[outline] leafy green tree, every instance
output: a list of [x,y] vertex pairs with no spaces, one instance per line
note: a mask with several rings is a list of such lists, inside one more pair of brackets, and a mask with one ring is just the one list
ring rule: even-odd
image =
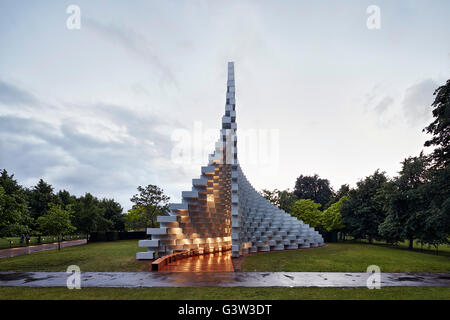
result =
[[388,180],[384,172],[377,171],[372,175],[367,177],[363,180],[357,182],[357,187],[349,191],[348,201],[344,201],[341,211],[343,222],[346,227],[344,231],[357,239],[367,238],[371,244],[374,239],[379,241],[381,237],[378,230],[379,225],[385,220],[387,214],[384,204],[384,199],[383,186]]
[[279,201],[279,208],[285,211],[286,212],[290,213],[295,202],[299,200],[295,194],[288,189],[287,190],[279,191],[278,195]]
[[339,189],[339,190],[332,195],[329,202],[326,204],[325,209],[330,207],[330,206],[338,201],[343,197],[345,196],[349,197],[348,196],[350,189],[349,185],[347,184],[343,184]]
[[106,231],[110,230],[113,226],[113,223],[105,218],[104,215],[105,209],[101,207],[98,199],[93,196],[89,193],[86,193],[85,195],[79,198],[73,206],[73,210],[74,212],[72,220],[73,225],[81,232],[82,232],[86,235],[86,239],[88,239],[91,232]]
[[424,211],[422,224],[424,225],[417,237],[420,243],[432,245],[437,249],[440,244],[449,243],[450,233],[450,166],[436,170],[431,170],[431,181],[420,187],[422,196],[425,198],[429,205],[425,213]]
[[275,189],[272,191],[267,189],[263,189],[260,193],[262,196],[273,204],[277,206],[279,206],[279,190]]
[[53,187],[42,179],[40,179],[37,185],[32,188],[32,189],[28,191],[28,199],[30,211],[31,218],[37,219],[41,216],[46,214],[49,209],[49,203],[57,203],[57,198],[53,192]]
[[295,194],[288,189],[286,190],[281,191],[277,189],[275,189],[272,191],[265,189],[261,190],[261,195],[268,200],[273,204],[277,206],[281,209],[287,212],[290,212],[294,203],[298,200],[299,200],[295,195]]
[[310,199],[318,203],[323,207],[328,203],[333,193],[329,180],[321,178],[316,174],[312,176],[305,176],[301,175],[297,178],[295,186],[294,193],[298,199]]
[[321,205],[317,203],[310,199],[301,199],[303,200],[296,201],[292,207],[291,215],[296,217],[312,227],[316,227],[320,225],[321,221],[321,216],[322,212],[319,209]]
[[111,221],[113,225],[113,230],[118,231],[125,231],[125,219],[123,214],[123,209],[121,205],[113,199],[102,199],[101,203],[100,201],[100,206],[105,210],[104,213],[104,218]]
[[321,218],[321,224],[327,231],[338,230],[339,230],[345,227],[345,226],[342,221],[342,217],[341,210],[344,202],[349,200],[347,196],[342,196],[337,202],[332,204],[330,207],[323,211]]
[[4,208],[5,210],[6,200],[6,196],[4,188],[1,185],[0,188],[0,212],[3,212]]
[[65,190],[60,190],[56,195],[58,200],[57,202],[62,205],[62,208],[67,210],[69,207],[74,205],[77,199],[76,196],[70,194],[70,192]]
[[14,175],[9,175],[6,170],[2,170],[0,176],[0,237],[12,236],[17,234],[29,232],[32,219],[29,217],[28,212],[27,202],[24,190],[17,182],[14,178]]
[[413,249],[413,241],[421,233],[426,212],[429,206],[429,202],[421,187],[429,181],[428,166],[429,161],[422,153],[417,157],[409,157],[402,162],[402,169],[399,176],[392,181],[393,187],[389,189],[389,193],[386,193],[386,200],[387,216],[384,222],[380,224],[379,229],[380,235],[389,242],[407,239],[409,242],[409,249]]
[[130,231],[133,230],[133,231],[140,230],[145,230],[145,228],[149,226],[149,221],[144,207],[142,207],[134,205],[132,209],[129,209],[127,213],[125,215],[125,221],[126,229]]
[[432,104],[433,109],[432,113],[435,120],[422,131],[432,134],[433,137],[425,142],[425,147],[436,146],[431,155],[433,162],[437,168],[442,168],[450,165],[450,80],[447,80],[446,84],[438,88],[434,93],[436,97],[435,100]]
[[168,210],[168,202],[170,198],[164,194],[164,190],[155,185],[149,185],[145,187],[138,186],[139,193],[134,195],[130,200],[137,206],[144,208],[148,221],[151,221],[152,227],[154,227],[156,218],[159,215],[165,214]]
[[63,235],[72,234],[76,229],[71,223],[71,212],[63,209],[60,205],[50,203],[49,208],[46,214],[41,216],[36,220],[42,233],[51,236],[56,236],[58,240],[58,250],[62,249],[60,243],[61,242]]

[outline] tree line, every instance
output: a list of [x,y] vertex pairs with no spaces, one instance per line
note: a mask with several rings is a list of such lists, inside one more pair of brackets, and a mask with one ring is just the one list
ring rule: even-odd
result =
[[87,240],[92,232],[103,232],[114,231],[123,232],[128,230],[141,231],[148,227],[157,227],[156,216],[167,214],[169,197],[165,195],[163,190],[155,185],[149,185],[145,187],[138,186],[138,193],[132,196],[131,201],[135,205],[124,215],[122,206],[113,199],[100,199],[89,193],[78,197],[65,190],[60,190],[55,193],[53,187],[42,179],[33,187],[27,188],[18,183],[13,174],[9,174],[5,168],[0,173],[0,238],[19,236],[36,236],[39,244],[42,236],[55,236],[60,243],[64,235],[83,234]]
[[436,247],[449,242],[450,232],[450,79],[433,93],[436,97],[432,105],[433,122],[422,130],[432,136],[425,142],[424,146],[435,148],[428,156],[422,152],[418,155],[406,158],[401,162],[402,167],[397,176],[390,178],[383,172],[379,170],[357,182],[356,187],[352,188],[345,184],[336,191],[330,186],[329,180],[321,178],[317,175],[298,177],[293,191],[287,190],[262,190],[261,194],[275,205],[304,221],[322,232],[337,230],[344,238],[347,234],[355,239],[366,239],[370,242],[376,241],[384,241],[390,244],[407,241],[412,250],[414,241]]
[[42,179],[35,186],[28,188],[21,186],[14,178],[14,174],[9,174],[5,168],[0,173],[0,237],[16,236],[25,234],[35,236],[39,238],[43,235],[49,235],[58,237],[58,243],[62,236],[77,233],[84,234],[87,239],[90,233],[101,231],[125,231],[125,218],[122,213],[123,209],[121,205],[113,199],[99,199],[88,192],[83,196],[77,197],[66,190],[61,190],[55,193],[53,187]]

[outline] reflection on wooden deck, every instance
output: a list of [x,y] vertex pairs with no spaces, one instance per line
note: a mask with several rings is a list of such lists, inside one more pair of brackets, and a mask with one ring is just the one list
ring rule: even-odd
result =
[[190,257],[183,259],[176,260],[163,267],[163,272],[234,272],[231,255],[231,250],[228,251],[215,253],[205,254]]

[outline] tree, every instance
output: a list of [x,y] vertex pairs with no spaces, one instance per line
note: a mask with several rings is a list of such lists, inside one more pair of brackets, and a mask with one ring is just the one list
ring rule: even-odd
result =
[[316,227],[320,225],[321,219],[321,212],[319,209],[321,205],[317,203],[310,199],[301,199],[303,200],[296,201],[292,207],[291,215],[296,217],[312,227]]
[[113,226],[112,225],[113,230],[118,231],[125,231],[125,219],[123,213],[122,215],[123,210],[122,206],[117,202],[112,199],[103,199],[100,203],[100,208],[101,206],[104,210],[104,218],[112,222]]
[[295,202],[299,200],[295,194],[288,189],[287,190],[279,191],[278,195],[279,201],[278,199],[279,204],[279,208],[285,211],[286,212],[290,213]]
[[341,210],[344,202],[348,200],[348,196],[342,196],[337,202],[332,204],[330,207],[323,211],[321,218],[321,224],[327,231],[338,230],[344,228],[345,226],[342,221],[342,219]]
[[6,200],[6,196],[4,188],[1,185],[0,188],[0,212],[3,212],[4,208],[5,210]]
[[413,241],[421,233],[424,223],[425,214],[429,206],[429,202],[421,187],[429,181],[428,166],[429,161],[422,153],[417,157],[409,157],[402,162],[402,169],[399,176],[393,180],[392,186],[386,194],[386,200],[387,216],[385,220],[379,227],[380,235],[385,238],[390,242],[400,241],[405,239],[409,240],[409,249],[413,249]]
[[60,243],[64,234],[70,234],[77,229],[71,225],[71,215],[70,211],[64,209],[59,205],[54,204],[50,202],[49,208],[46,214],[41,216],[36,220],[42,233],[52,236],[57,236],[58,244],[58,251],[61,248]]
[[273,204],[277,206],[279,206],[279,190],[275,189],[272,191],[271,191],[267,189],[263,189],[260,193],[263,197]]
[[89,193],[87,193],[78,199],[73,207],[74,214],[73,215],[72,222],[75,227],[86,235],[86,239],[88,239],[91,232],[100,231],[106,231],[113,227],[113,223],[105,218],[104,215],[105,209],[100,206],[98,199],[93,196]]
[[426,200],[429,205],[423,215],[423,228],[421,228],[420,233],[417,237],[420,243],[432,245],[438,248],[439,244],[449,243],[450,231],[450,166],[439,169],[433,169],[430,171],[431,177],[430,181],[420,187],[421,194]]
[[76,200],[76,196],[70,194],[70,192],[65,190],[60,190],[57,194],[56,196],[58,200],[57,202],[61,204],[62,208],[67,210],[69,207],[74,205],[77,199]]
[[349,197],[348,196],[350,189],[349,185],[347,184],[343,184],[339,189],[339,190],[332,195],[329,202],[326,204],[325,209],[330,207],[330,206],[338,201],[343,197],[345,196]]
[[126,229],[129,230],[142,230],[146,228],[148,226],[149,222],[148,217],[147,219],[145,208],[143,207],[138,206],[134,205],[125,215],[125,221]]
[[384,206],[384,195],[382,187],[388,180],[384,172],[377,171],[372,175],[367,177],[363,180],[357,182],[357,188],[350,190],[348,200],[344,202],[341,211],[344,225],[346,226],[345,231],[357,239],[367,238],[371,244],[373,239],[379,240],[381,237],[378,230],[379,225],[385,220],[386,214],[386,210]]
[[17,182],[14,178],[14,175],[8,175],[7,170],[2,170],[0,176],[0,237],[10,236],[22,233],[28,232],[31,224],[31,219],[28,214],[27,202],[24,190]]
[[137,187],[139,193],[134,195],[130,200],[138,206],[144,208],[148,221],[151,221],[152,227],[154,227],[156,217],[159,215],[164,214],[168,211],[168,202],[170,198],[164,194],[164,190],[154,185],[150,184],[144,188],[140,186]]
[[298,199],[310,199],[321,204],[323,208],[330,199],[333,193],[333,191],[328,180],[320,178],[316,173],[314,176],[305,176],[301,175],[297,178],[295,186],[294,193]]
[[37,185],[32,189],[28,191],[30,214],[32,218],[37,219],[41,216],[46,214],[49,208],[49,203],[57,203],[57,199],[53,192],[53,187],[42,179],[40,179]]
[[436,146],[431,155],[432,159],[436,167],[439,168],[445,167],[450,165],[450,80],[447,80],[446,84],[438,88],[434,93],[436,97],[432,105],[433,109],[432,113],[435,120],[425,128],[422,130],[434,136],[431,139],[426,141],[424,145],[427,147],[432,146]]
[[299,200],[295,195],[295,194],[288,189],[286,190],[281,191],[277,189],[275,189],[272,191],[265,189],[261,190],[261,195],[273,204],[277,206],[281,209],[287,212],[290,212],[293,204],[298,200]]

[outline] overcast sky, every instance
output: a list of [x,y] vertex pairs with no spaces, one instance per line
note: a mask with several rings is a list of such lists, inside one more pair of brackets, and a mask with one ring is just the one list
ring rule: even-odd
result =
[[[90,192],[99,197],[113,197],[127,209],[138,185],[156,184],[164,189],[174,202],[179,201],[182,190],[191,190],[191,178],[197,178],[218,135],[225,104],[227,61],[235,61],[239,160],[246,176],[256,189],[293,188],[297,175],[316,173],[329,180],[336,190],[344,182],[354,186],[357,181],[379,169],[393,176],[400,170],[400,160],[421,152],[426,135],[420,130],[431,121],[431,105],[434,90],[450,77],[450,1],[242,1],[78,1],[0,1],[0,168],[5,168],[25,186],[34,186],[41,177],[57,189],[66,189],[78,195]],[[72,3],[81,8],[81,29],[69,30],[66,26],[67,8]],[[377,5],[381,10],[381,28],[373,31],[366,27],[368,5]],[[187,148],[193,145],[183,162],[176,157],[179,149]]]

